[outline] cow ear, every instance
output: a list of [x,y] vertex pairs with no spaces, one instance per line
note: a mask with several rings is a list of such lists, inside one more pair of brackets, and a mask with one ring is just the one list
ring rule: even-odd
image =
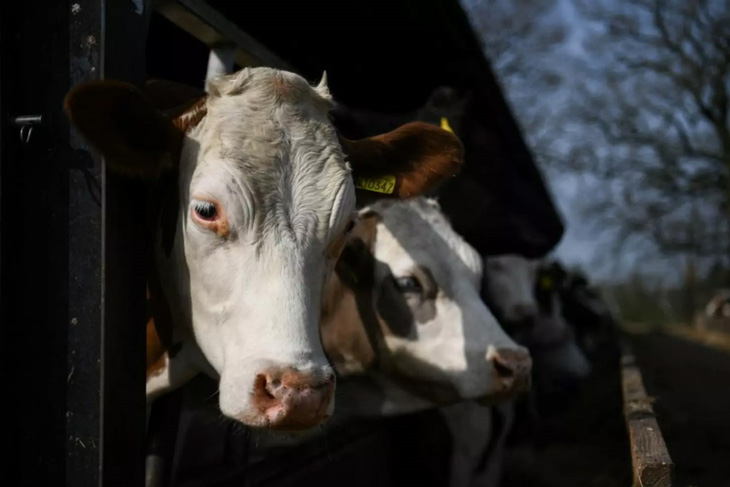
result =
[[463,145],[456,135],[437,126],[421,122],[411,122],[387,133],[359,140],[350,140],[340,136],[340,142],[350,164],[358,193],[358,197],[377,198],[410,198],[425,194],[433,190],[447,179],[457,173],[463,163]]
[[184,135],[180,130],[149,101],[143,93],[134,86],[126,83],[106,80],[83,83],[72,89],[66,96],[64,106],[67,116],[83,137],[105,157],[111,170],[121,174],[146,179],[156,179],[164,170],[173,168],[173,162],[177,159]]

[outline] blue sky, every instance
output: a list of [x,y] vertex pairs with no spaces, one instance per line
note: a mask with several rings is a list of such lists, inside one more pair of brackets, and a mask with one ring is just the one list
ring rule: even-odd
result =
[[[542,170],[550,188],[551,192],[566,224],[566,232],[561,242],[555,250],[554,255],[567,263],[579,265],[594,274],[607,275],[608,270],[599,268],[596,262],[596,253],[600,251],[595,233],[590,232],[583,220],[580,210],[586,197],[590,192],[585,182],[570,173]],[[576,65],[578,60],[586,60],[587,54],[582,47],[582,41],[588,35],[585,22],[581,17],[570,0],[556,0],[555,5],[543,20],[562,24],[566,34],[564,41],[552,49],[548,55],[551,59],[546,60],[553,65],[562,67],[564,77],[568,79],[572,77],[570,72]],[[515,93],[509,91],[510,81],[502,78],[501,74],[497,73],[506,89],[506,97],[510,99],[513,110],[519,120],[521,107],[514,97]],[[555,103],[560,103],[562,97],[569,96],[569,90],[563,89],[548,95]],[[463,0],[466,11],[471,13],[475,4],[479,4],[481,0]]]

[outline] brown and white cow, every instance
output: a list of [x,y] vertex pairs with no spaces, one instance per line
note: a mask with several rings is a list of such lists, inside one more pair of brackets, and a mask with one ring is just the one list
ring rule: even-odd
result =
[[66,113],[82,135],[105,156],[109,168],[125,175],[140,177],[150,183],[155,243],[148,286],[154,302],[163,303],[153,308],[154,324],[148,328],[148,399],[179,386],[202,369],[220,378],[220,408],[224,415],[253,426],[300,431],[318,424],[330,415],[333,407],[334,375],[325,357],[318,334],[321,295],[326,278],[340,252],[357,198],[354,180],[389,197],[411,197],[429,190],[456,171],[462,160],[462,145],[455,136],[437,127],[412,123],[382,135],[356,141],[339,138],[328,116],[332,101],[325,82],[313,87],[297,74],[266,68],[254,68],[218,78],[209,84],[210,95],[163,114],[142,92],[129,84],[113,81],[90,82],[74,88],[65,99]]
[[[335,274],[326,287],[323,301],[321,331],[324,348],[339,376],[337,396],[338,408],[333,420],[334,428],[360,419],[400,415],[448,405],[473,404],[487,413],[489,408],[478,404],[497,404],[528,390],[531,383],[531,359],[526,349],[516,344],[502,329],[479,296],[482,268],[480,255],[454,231],[434,200],[418,198],[407,201],[378,202],[360,211],[359,218],[337,263]],[[259,450],[316,441],[317,431],[305,436],[290,437],[257,435],[254,442]],[[452,425],[453,417],[446,408],[444,413],[450,426],[457,426],[463,419],[456,418],[456,425]],[[490,424],[479,424],[470,431],[480,431],[485,427],[489,436]]]
[[[533,360],[533,378],[540,386],[555,380],[579,380],[585,378],[590,371],[590,364],[577,343],[569,325],[563,317],[558,289],[547,277],[540,261],[516,255],[486,257],[482,294],[492,310],[505,320],[504,324],[512,337],[519,343],[528,347]],[[451,461],[449,487],[495,487],[499,484],[506,439],[516,419],[515,403],[506,402],[491,408],[470,401],[443,408],[442,413],[451,433],[453,450]],[[500,417],[499,428],[495,429],[495,417]],[[527,400],[531,402],[535,398],[528,396]]]
[[337,264],[337,272],[326,289],[321,329],[323,344],[338,373],[345,378],[338,400],[345,401],[347,411],[361,415],[380,416],[406,413],[468,399],[496,400],[526,390],[530,385],[531,362],[528,352],[508,338],[479,296],[482,268],[480,255],[453,230],[434,200],[420,198],[403,202],[379,202],[364,210]]

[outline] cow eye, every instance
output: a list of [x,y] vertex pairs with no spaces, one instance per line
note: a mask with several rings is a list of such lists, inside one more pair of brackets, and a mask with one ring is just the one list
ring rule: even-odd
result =
[[195,201],[193,205],[193,210],[196,216],[202,220],[209,221],[214,221],[217,217],[217,209],[214,203],[204,201]]
[[405,277],[395,278],[395,284],[398,289],[401,293],[415,293],[420,294],[423,289],[418,279],[412,276]]

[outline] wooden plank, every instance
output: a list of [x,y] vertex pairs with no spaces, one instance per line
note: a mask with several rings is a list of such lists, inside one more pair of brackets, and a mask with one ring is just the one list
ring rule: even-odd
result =
[[202,42],[212,48],[222,45],[231,44],[236,45],[235,62],[241,66],[268,66],[291,71],[295,71],[293,67],[244,31],[235,24],[227,19],[218,11],[202,0],[160,0],[156,5],[156,11]]
[[621,361],[622,383],[624,406],[624,412],[629,435],[634,479],[633,487],[671,487],[672,481],[673,464],[653,411],[652,405],[653,399],[646,394],[640,370],[636,364],[635,358],[631,350],[625,345]]

